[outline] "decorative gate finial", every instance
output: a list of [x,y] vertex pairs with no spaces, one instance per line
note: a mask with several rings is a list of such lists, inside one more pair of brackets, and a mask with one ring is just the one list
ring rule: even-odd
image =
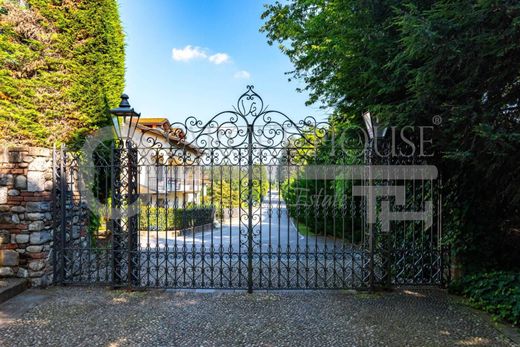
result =
[[240,96],[237,102],[237,111],[244,117],[248,116],[252,116],[256,117],[257,116],[265,111],[263,101],[261,97],[253,90],[254,86],[249,84],[245,93]]

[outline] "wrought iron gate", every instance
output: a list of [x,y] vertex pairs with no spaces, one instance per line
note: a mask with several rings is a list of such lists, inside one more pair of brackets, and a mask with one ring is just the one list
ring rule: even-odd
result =
[[[268,109],[252,87],[248,87],[232,110],[218,113],[206,122],[191,117],[184,122],[155,127],[138,123],[131,139],[112,141],[92,141],[83,151],[55,150],[55,218],[57,222],[54,242],[55,278],[56,283],[93,283],[127,287],[198,288],[287,289],[372,288],[396,284],[441,284],[447,278],[446,253],[441,241],[439,180],[416,165],[406,165],[390,160],[381,161],[378,165],[365,165],[371,156],[365,141],[357,141],[356,133],[311,117],[295,122],[281,112]],[[375,213],[390,205],[408,217],[391,219],[389,232],[382,221],[370,219],[370,194],[374,194]],[[431,202],[431,213],[410,216],[405,214],[424,210],[427,202]],[[402,174],[396,176],[384,168],[396,165]],[[399,197],[391,187],[400,186],[404,195]]]

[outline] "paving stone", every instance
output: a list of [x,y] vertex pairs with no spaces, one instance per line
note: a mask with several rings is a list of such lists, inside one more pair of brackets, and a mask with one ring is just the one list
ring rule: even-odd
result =
[[[244,292],[219,292],[159,291],[135,292],[97,288],[68,287],[47,289],[50,293],[43,302],[31,306],[19,319],[8,321],[2,327],[2,342],[7,346],[57,345],[80,346],[250,346],[477,346],[514,346],[485,319],[464,307],[452,302],[445,291],[434,289],[399,289],[390,293],[366,294],[353,294],[342,291],[286,292],[257,292],[250,295]],[[41,284],[51,280],[45,276],[30,282]]]

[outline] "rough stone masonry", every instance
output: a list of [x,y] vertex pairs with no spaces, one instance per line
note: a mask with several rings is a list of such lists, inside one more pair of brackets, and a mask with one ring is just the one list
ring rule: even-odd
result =
[[34,147],[1,147],[0,152],[0,277],[13,277],[28,278],[32,286],[46,286],[52,282],[51,249],[53,224],[52,219],[52,153],[50,149]]

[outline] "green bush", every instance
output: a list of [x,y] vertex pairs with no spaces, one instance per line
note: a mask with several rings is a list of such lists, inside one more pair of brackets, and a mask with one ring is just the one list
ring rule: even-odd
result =
[[0,143],[26,144],[49,146],[56,142],[80,145],[83,137],[97,128],[111,124],[108,109],[117,105],[124,86],[124,36],[118,12],[117,0],[73,1],[26,0],[24,1],[0,0],[0,129]]
[[361,199],[352,200],[352,181],[342,180],[339,176],[337,181],[331,180],[327,180],[291,179],[284,181],[280,188],[282,196],[286,203],[290,216],[296,221],[301,232],[305,234],[310,233],[324,236],[328,235],[346,239],[346,240],[356,244],[360,242],[362,237],[361,215],[359,212],[361,208]]
[[214,207],[202,206],[197,206],[182,208],[171,208],[157,207],[141,206],[140,211],[139,220],[140,230],[159,230],[159,231],[184,229],[197,226],[213,223],[215,211]]
[[467,276],[453,283],[450,287],[450,291],[457,294],[462,295],[467,298],[470,305],[474,307],[488,312],[492,314],[494,318],[510,322],[520,327],[520,273],[514,272],[491,272],[489,273],[475,274]]

